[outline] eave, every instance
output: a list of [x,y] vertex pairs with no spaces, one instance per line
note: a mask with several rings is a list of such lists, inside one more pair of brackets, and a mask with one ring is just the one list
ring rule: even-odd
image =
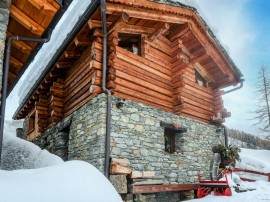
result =
[[[236,66],[229,61],[231,60],[224,52],[223,48],[210,33],[207,27],[201,19],[194,11],[194,9],[177,7],[173,7],[169,5],[162,4],[162,5],[153,2],[142,0],[127,1],[121,0],[108,0],[107,7],[108,20],[107,21],[107,27],[109,27],[121,12],[125,11],[135,20],[144,20],[155,21],[155,26],[144,29],[133,24],[127,24],[120,32],[127,32],[136,30],[137,34],[149,35],[159,28],[157,22],[176,24],[175,29],[181,33],[189,32],[189,37],[191,37],[191,42],[183,40],[183,49],[190,49],[190,54],[193,56],[190,62],[194,64],[198,62],[202,63],[209,68],[207,70],[211,75],[206,76],[211,80],[216,81],[216,88],[220,88],[238,83],[242,75]],[[50,80],[49,72],[53,69],[53,71],[61,68],[67,68],[73,65],[77,58],[76,56],[76,52],[70,52],[69,47],[76,46],[77,48],[71,50],[77,50],[80,46],[85,48],[91,45],[89,38],[85,37],[96,28],[101,28],[100,11],[96,10],[95,17],[88,21],[89,17],[91,16],[90,12],[82,16],[82,20],[68,37],[57,53],[53,57],[42,74],[42,75],[27,95],[15,114],[13,118],[22,118],[27,114],[27,110],[30,109],[35,101],[35,96],[43,92],[42,81],[46,87],[46,79]],[[169,18],[152,18],[157,11],[169,14]],[[150,10],[153,15],[148,17],[144,12],[136,13],[136,10],[141,11]],[[95,1],[94,7],[92,5],[92,15],[98,6],[99,1]],[[97,32],[91,34],[102,37],[102,34]],[[93,63],[93,66],[101,64]],[[135,9],[132,5],[139,7]],[[224,77],[227,73],[229,76]]]
[[[22,0],[20,1],[12,0],[10,10],[10,17],[7,32],[7,38],[11,36],[20,36],[27,37],[40,38],[47,37],[51,32],[54,28],[69,5],[72,0],[63,1],[63,6],[58,4],[58,2],[54,0],[50,0],[46,1],[42,0]],[[11,57],[9,69],[8,84],[8,94],[10,93],[29,65],[36,55],[43,44],[38,44],[34,42],[13,41],[11,49]]]

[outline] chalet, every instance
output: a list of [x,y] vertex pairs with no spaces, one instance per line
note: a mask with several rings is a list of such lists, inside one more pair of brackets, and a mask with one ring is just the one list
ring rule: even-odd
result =
[[[95,166],[108,176],[110,158],[129,160],[131,169],[138,172],[151,171],[159,179],[163,181],[162,185],[132,186],[133,193],[144,193],[188,190],[187,186],[197,182],[197,171],[201,170],[201,175],[208,176],[212,154],[212,146],[224,141],[223,130],[217,130],[230,114],[223,106],[222,96],[225,92],[221,89],[242,83],[241,73],[195,8],[170,0],[164,1],[152,0],[114,0],[98,1],[93,0],[73,31],[68,35],[60,49],[55,53],[37,81],[30,89],[14,115],[14,119],[25,119],[22,137],[60,156],[65,160],[81,159]],[[146,195],[160,201],[179,201],[178,191]],[[12,70],[16,70],[16,66],[22,66],[22,57],[12,50],[10,64]],[[30,51],[31,45],[21,41],[14,41],[12,45],[21,47],[22,56]],[[115,168],[109,171],[113,174],[118,174],[122,171]],[[11,9],[20,9],[20,4],[13,3]],[[50,3],[50,8],[55,11],[59,8]],[[11,31],[14,23],[12,19],[9,26]],[[41,30],[32,28],[41,36]]]

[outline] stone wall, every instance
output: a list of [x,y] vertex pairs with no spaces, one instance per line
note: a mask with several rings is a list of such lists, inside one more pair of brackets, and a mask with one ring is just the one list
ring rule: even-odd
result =
[[[117,99],[113,99],[112,119],[111,138],[111,156],[117,158],[125,158],[129,160],[133,169],[139,171],[155,171],[157,177],[164,179],[166,183],[194,183],[197,179],[197,171],[201,170],[201,175],[209,177],[210,167],[210,162],[212,158],[212,146],[221,142],[224,138],[221,132],[216,132],[216,127],[170,113],[134,102],[130,101],[125,101],[123,107],[119,109],[116,107]],[[181,150],[172,154],[165,151],[164,130],[160,125],[161,121],[168,123],[177,123],[181,127],[187,128],[187,132],[180,135],[176,135],[176,145]]]
[[[212,146],[224,141],[223,132],[217,132],[216,127],[187,118],[176,115],[131,101],[124,101],[124,106],[120,109],[115,106],[120,100],[113,96],[112,103],[111,145],[111,157],[130,160],[132,170],[143,171],[155,171],[157,178],[163,179],[166,184],[191,183],[197,182],[197,171],[200,170],[203,177],[209,178],[210,170],[210,162],[212,159]],[[97,167],[102,172],[104,172],[104,163],[106,112],[106,94],[101,94],[58,124],[40,135],[34,142],[42,147],[47,149],[53,153],[57,154],[66,160],[70,160],[77,159],[86,161]],[[175,135],[177,136],[175,144],[178,151],[174,153],[169,153],[165,151],[164,129],[160,125],[161,122],[172,123],[176,123],[181,127],[187,128],[187,132]],[[146,201],[163,201],[166,197],[166,201],[178,201],[182,194],[174,193],[166,193],[164,194],[149,194],[141,197],[146,198]],[[68,138],[63,140],[61,134],[60,129],[69,121],[71,121],[68,131]],[[59,145],[68,148],[68,154],[65,158],[59,150]]]
[[10,0],[0,0],[0,91],[2,88],[2,81],[3,63],[4,54],[5,44],[6,34],[7,26],[9,18],[9,12]]
[[[102,172],[104,172],[105,145],[105,137],[106,115],[106,95],[100,95],[81,108],[75,112],[70,116],[66,118],[55,126],[52,127],[38,136],[38,137],[32,141],[43,149],[46,149],[52,153],[58,155],[64,160],[82,160],[90,163],[96,167]],[[23,133],[24,133],[23,137],[25,138],[28,130],[28,120],[26,117],[24,124]]]

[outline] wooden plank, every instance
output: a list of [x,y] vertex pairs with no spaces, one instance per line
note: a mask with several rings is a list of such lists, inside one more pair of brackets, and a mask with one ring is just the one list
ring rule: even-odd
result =
[[20,10],[12,4],[11,3],[10,10],[10,16],[15,20],[18,22],[27,29],[34,34],[41,36],[43,33],[45,29],[26,15]]
[[153,41],[157,38],[162,35],[169,30],[170,26],[169,23],[165,23],[161,25],[155,32],[151,34],[152,35],[148,37],[150,41]]
[[168,185],[153,185],[137,186],[133,186],[132,188],[132,192],[133,194],[146,193],[150,193],[167,192],[173,192],[193,190],[197,190],[199,187],[199,185],[197,184],[172,184]]
[[118,77],[129,81],[134,83],[135,84],[139,85],[160,93],[167,96],[172,97],[172,91],[161,88],[160,87],[153,84],[147,81],[143,80],[139,77],[139,78],[125,73],[118,70],[117,70],[116,74],[117,76],[116,81]]
[[[116,47],[117,51],[117,57],[127,62],[140,68],[148,71],[165,79],[169,81],[171,81],[171,71],[167,70],[162,67],[157,65],[153,65],[153,63],[152,63],[144,58],[143,58],[132,53],[122,48],[118,47]],[[149,68],[150,67],[152,68]]]
[[[120,97],[123,97],[124,99],[133,100],[140,103],[145,103],[149,106],[153,106],[164,110],[167,111],[172,112],[172,107],[173,109],[172,102],[166,102],[148,95],[142,92],[136,91],[132,89],[128,88],[124,86],[117,85],[115,89],[111,91]],[[125,97],[127,98],[124,98]]]
[[123,166],[114,164],[115,165],[111,165],[110,168],[110,173],[113,174],[122,174],[126,175],[131,174],[132,171],[130,167]]
[[122,12],[120,16],[119,15],[118,19],[113,22],[110,26],[108,30],[109,30],[107,34],[109,35],[110,33],[114,32],[118,32],[127,24],[130,19],[127,13],[123,12]]
[[170,82],[164,83],[165,82],[161,79],[157,77],[151,77],[151,74],[147,74],[148,72],[141,70],[143,71],[139,71],[139,69],[130,65],[128,65],[121,61],[117,61],[116,59],[115,65],[114,65],[116,69],[116,75],[118,70],[119,71],[120,71],[129,75],[136,77],[153,84],[154,85],[155,85],[158,87],[166,90],[172,92],[172,87]]
[[157,92],[150,90],[144,86],[140,86],[128,81],[124,79],[118,78],[117,77],[115,81],[116,85],[116,89],[115,87],[116,91],[120,85],[123,86],[127,87],[126,88],[134,90],[138,92],[143,92],[145,94],[157,99],[157,100],[160,99],[159,102],[165,102],[172,103],[172,97],[167,96]]
[[43,12],[47,14],[52,17],[53,17],[53,16],[57,11],[57,9],[49,3],[47,1],[41,0],[28,0],[32,5],[42,12]]

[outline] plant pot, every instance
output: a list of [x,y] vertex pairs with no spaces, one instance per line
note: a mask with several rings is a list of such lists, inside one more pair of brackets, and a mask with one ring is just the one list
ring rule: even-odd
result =
[[225,167],[230,165],[231,164],[234,168],[236,161],[235,163],[235,159],[222,159],[220,165],[221,168],[225,168]]

